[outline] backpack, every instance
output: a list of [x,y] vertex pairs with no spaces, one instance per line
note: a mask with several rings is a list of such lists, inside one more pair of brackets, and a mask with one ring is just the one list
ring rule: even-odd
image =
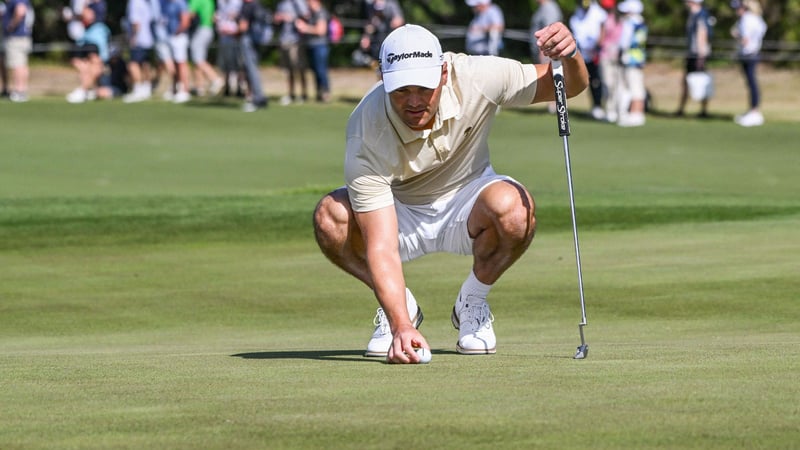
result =
[[334,43],[338,43],[342,40],[344,33],[344,28],[342,23],[340,19],[336,16],[332,16],[328,23],[328,38],[329,42]]
[[249,28],[250,36],[255,44],[264,46],[269,45],[272,40],[274,32],[273,29],[273,20],[271,11],[266,8],[257,0],[253,2],[254,6],[254,13]]

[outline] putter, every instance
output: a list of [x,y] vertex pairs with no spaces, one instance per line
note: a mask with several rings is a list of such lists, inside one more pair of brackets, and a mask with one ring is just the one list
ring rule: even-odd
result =
[[570,158],[568,137],[570,133],[566,88],[564,77],[564,71],[560,60],[552,60],[551,65],[555,88],[555,97],[559,134],[563,139],[563,145],[566,164],[566,170],[575,250],[578,282],[582,319],[579,325],[579,329],[581,344],[577,349],[574,359],[585,359],[588,355],[588,345],[585,341],[583,327],[587,324],[583,285],[579,241],[578,236]]

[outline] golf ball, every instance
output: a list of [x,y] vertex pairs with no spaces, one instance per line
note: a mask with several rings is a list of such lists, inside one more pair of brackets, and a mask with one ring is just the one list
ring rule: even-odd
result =
[[432,354],[431,354],[430,350],[429,350],[425,348],[419,348],[415,349],[415,351],[418,355],[420,358],[419,364],[426,364],[430,362],[432,358]]

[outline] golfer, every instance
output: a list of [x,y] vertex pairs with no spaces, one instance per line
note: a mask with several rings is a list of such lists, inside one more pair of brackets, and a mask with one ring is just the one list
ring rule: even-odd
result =
[[[458,292],[451,318],[459,333],[456,350],[463,354],[490,354],[496,352],[496,340],[492,325],[493,317],[486,299],[493,284],[527,249],[535,233],[534,202],[526,188],[510,177],[496,174],[490,166],[488,140],[490,129],[499,107],[554,101],[554,84],[549,64],[531,65],[500,57],[443,53],[438,38],[421,26],[407,24],[391,32],[380,47],[381,80],[364,97],[349,117],[346,133],[345,186],[323,196],[314,213],[315,236],[323,253],[337,266],[369,286],[380,304],[375,321],[375,330],[367,346],[366,356],[386,357],[389,363],[418,363],[419,357],[413,348],[431,348],[417,328],[423,315],[404,279],[402,263],[436,251],[473,256],[472,269]],[[588,85],[588,74],[569,28],[556,22],[533,34],[546,57],[562,59],[569,98],[578,94]]]

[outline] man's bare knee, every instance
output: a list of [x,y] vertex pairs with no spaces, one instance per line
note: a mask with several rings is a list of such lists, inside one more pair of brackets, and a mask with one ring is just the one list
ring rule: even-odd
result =
[[332,192],[323,197],[316,206],[313,217],[315,236],[320,247],[327,248],[331,245],[341,244],[346,238],[352,214],[346,194],[345,190],[341,189]]
[[527,247],[533,236],[535,229],[534,203],[532,198],[526,189],[513,182],[505,182],[492,184],[481,195],[480,200],[484,211],[491,217],[491,221],[497,230],[499,238],[520,243]]

